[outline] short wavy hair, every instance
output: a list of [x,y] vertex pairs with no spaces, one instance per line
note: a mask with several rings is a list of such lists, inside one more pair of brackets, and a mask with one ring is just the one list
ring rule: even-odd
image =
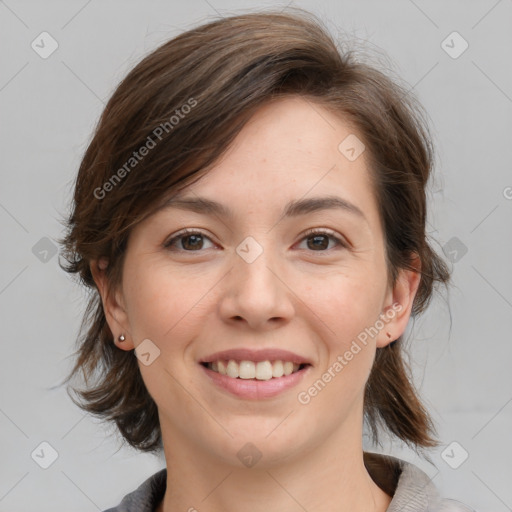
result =
[[[270,11],[244,14],[211,21],[172,38],[143,58],[122,80],[105,107],[78,169],[71,212],[65,221],[66,235],[60,241],[64,262],[59,263],[65,271],[76,275],[91,292],[77,341],[75,365],[65,382],[80,374],[85,379],[85,389],[71,388],[80,399],[72,401],[84,410],[116,424],[124,439],[133,447],[146,452],[161,451],[162,441],[157,407],[143,381],[134,351],[122,351],[115,345],[91,271],[91,260],[108,258],[107,278],[111,288],[121,283],[123,261],[131,228],[158,208],[165,198],[199,179],[216,163],[255,111],[270,100],[296,94],[335,113],[356,129],[369,155],[370,173],[384,231],[389,284],[394,285],[400,269],[417,270],[412,259],[416,253],[421,261],[421,279],[412,310],[413,317],[426,309],[436,283],[449,283],[449,267],[431,247],[426,231],[426,187],[433,168],[433,147],[424,110],[416,98],[387,73],[358,60],[354,49],[343,51],[317,16],[301,9],[290,8],[285,12]],[[404,358],[402,338],[378,350],[365,388],[364,415],[374,442],[379,442],[380,426],[414,448],[438,446],[435,427],[414,386],[410,368]],[[158,138],[166,142],[158,144],[135,162],[134,153]]]

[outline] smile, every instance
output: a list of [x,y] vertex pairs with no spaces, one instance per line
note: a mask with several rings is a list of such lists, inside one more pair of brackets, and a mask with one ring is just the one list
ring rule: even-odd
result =
[[279,360],[271,361],[267,360],[263,361],[254,361],[244,360],[238,361],[232,359],[228,360],[219,360],[202,364],[207,368],[219,374],[234,379],[246,379],[244,380],[254,379],[264,381],[290,375],[300,370],[306,366],[305,364],[300,364],[289,361],[283,361]]
[[[273,362],[267,361],[254,362],[243,360],[239,362],[234,361],[229,367],[230,361],[222,361],[220,368],[225,368],[226,374],[219,373],[219,361],[208,363],[204,363],[200,365],[211,383],[218,389],[240,399],[249,400],[260,400],[275,397],[299,385],[305,376],[313,367],[309,364],[302,364],[292,363],[292,371],[288,374],[284,373],[286,364],[287,373],[290,369],[290,365],[285,363],[280,364],[279,360]],[[279,377],[270,376],[270,368],[275,369],[278,376],[281,372],[280,367],[281,365],[283,374]],[[214,370],[216,362],[218,368]],[[232,376],[228,375],[228,368]],[[262,369],[257,370],[258,366]]]
[[275,347],[254,349],[247,347],[239,347],[209,354],[199,360],[199,364],[208,380],[217,389],[232,396],[246,400],[255,400],[268,399],[281,394],[297,386],[313,368],[313,360],[303,355]]

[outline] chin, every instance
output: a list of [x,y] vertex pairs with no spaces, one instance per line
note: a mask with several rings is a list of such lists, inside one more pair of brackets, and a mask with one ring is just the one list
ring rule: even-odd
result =
[[[303,453],[308,443],[307,439],[301,439],[301,430],[304,436],[304,429],[295,429],[288,427],[279,432],[279,423],[283,418],[271,421],[267,418],[259,423],[253,418],[246,417],[245,421],[237,423],[236,428],[233,424],[230,431],[234,437],[223,436],[222,441],[211,447],[211,452],[226,464],[240,468],[247,467],[247,468],[268,469],[278,466]],[[269,429],[269,424],[273,425]]]

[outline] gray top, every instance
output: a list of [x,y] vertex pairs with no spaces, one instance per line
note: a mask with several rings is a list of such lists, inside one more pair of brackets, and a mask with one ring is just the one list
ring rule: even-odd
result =
[[[386,512],[472,512],[472,509],[455,500],[442,499],[430,478],[421,470],[413,464],[391,456],[368,452],[363,452],[364,462],[368,472],[377,485],[393,498]],[[154,512],[164,497],[166,486],[167,471],[165,467],[147,479],[134,491],[126,495],[117,507],[111,508],[103,512]]]

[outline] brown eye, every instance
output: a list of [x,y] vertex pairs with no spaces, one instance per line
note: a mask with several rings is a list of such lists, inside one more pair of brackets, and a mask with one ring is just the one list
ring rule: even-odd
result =
[[307,248],[315,252],[325,252],[329,247],[330,240],[336,241],[335,246],[347,247],[346,243],[333,232],[329,230],[312,230],[307,232],[303,239],[307,241]]
[[[205,240],[211,240],[200,231],[187,230],[177,234],[165,243],[164,247],[172,250],[190,252],[197,252],[204,248],[204,244]],[[173,248],[176,244],[178,248]]]
[[329,244],[329,237],[325,235],[316,235],[308,237],[308,241],[310,241],[310,243],[308,243],[308,248],[313,249],[324,249],[328,248]]
[[194,250],[202,248],[203,243],[202,236],[203,235],[198,234],[194,234],[192,235],[188,235],[181,237],[182,243],[182,248],[188,250]]

